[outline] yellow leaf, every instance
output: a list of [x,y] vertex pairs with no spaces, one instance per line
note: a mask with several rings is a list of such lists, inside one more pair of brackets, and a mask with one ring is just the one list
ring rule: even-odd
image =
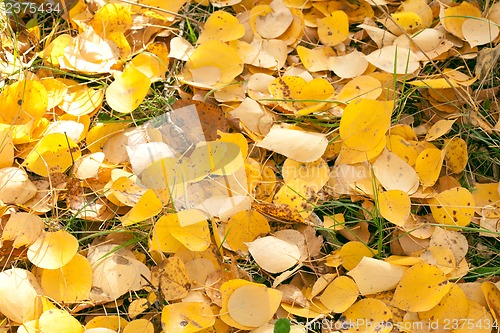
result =
[[292,267],[299,262],[301,254],[299,248],[296,244],[283,240],[273,236],[268,236],[259,238],[247,244],[249,253],[250,253],[255,261],[262,269],[272,273],[280,273]]
[[356,267],[361,260],[365,257],[373,257],[375,254],[375,252],[363,243],[358,241],[350,241],[342,246],[339,251],[339,255],[342,261],[342,265],[345,269],[350,270]]
[[122,333],[154,333],[154,327],[152,323],[148,320],[146,319],[137,319],[128,323],[126,327],[123,329]]
[[299,45],[296,49],[301,61],[303,65],[308,71],[313,72],[324,71],[329,69],[329,63],[328,65],[329,58],[337,56],[331,47],[322,46],[311,49],[307,48],[303,46]]
[[321,158],[315,161],[311,162],[302,163],[289,158],[283,163],[282,170],[282,175],[283,179],[286,184],[292,184],[294,181],[299,180],[303,183],[303,188],[297,189],[296,190],[301,193],[303,192],[308,193],[315,193],[319,192],[329,179],[330,170],[325,160]]
[[[278,309],[282,298],[282,292],[269,288],[262,284],[247,282],[249,283],[238,283],[239,280],[232,280],[221,285],[222,301],[221,315],[227,313],[227,315],[222,315],[221,319],[231,326],[242,329],[253,328],[261,326],[271,320]],[[229,316],[230,320],[226,321]]]
[[87,330],[94,328],[105,328],[114,331],[118,332],[120,329],[124,329],[128,324],[127,320],[119,316],[113,315],[107,315],[105,316],[97,316],[91,319],[85,326]]
[[429,319],[437,322],[443,325],[450,321],[453,322],[467,317],[469,309],[469,302],[463,290],[457,285],[453,284],[448,292],[435,307],[427,311],[418,312],[421,319]]
[[41,285],[45,295],[57,302],[72,303],[88,300],[92,284],[92,269],[88,260],[84,257],[78,254],[76,254],[70,262],[58,269],[45,269],[41,270]]
[[284,2],[278,0],[274,0],[268,5],[262,5],[254,6],[250,12],[250,25],[254,33],[266,39],[272,39],[277,38],[286,32],[292,23],[294,16],[290,9],[286,6]]
[[498,182],[493,183],[475,184],[472,193],[474,200],[476,209],[476,213],[480,216],[484,216],[487,218],[500,218],[500,194],[498,190],[499,184]]
[[401,227],[404,225],[410,214],[411,205],[411,201],[407,193],[400,190],[390,190],[385,192],[379,193],[378,197],[378,201],[380,213],[384,218],[393,223]]
[[245,210],[237,213],[230,218],[226,226],[225,239],[227,243],[233,251],[242,251],[246,252],[248,249],[245,243],[254,241],[259,235],[265,235],[270,232],[270,227],[266,218],[258,212],[253,210],[249,211]]
[[401,29],[405,32],[411,34],[421,29],[422,23],[422,19],[417,13],[409,11],[402,11],[395,13],[391,14],[393,21],[388,19],[385,23],[386,27],[395,35],[400,35],[403,33]]
[[500,319],[500,291],[498,287],[490,281],[486,281],[481,284],[481,288],[489,308],[489,309],[496,321]]
[[141,72],[149,78],[151,82],[154,82],[163,79],[167,70],[168,62],[165,62],[158,56],[148,52],[141,52],[132,59],[131,62],[136,69]]
[[394,106],[393,102],[382,102],[363,98],[357,99],[349,104],[344,110],[340,123],[340,135],[343,141],[349,148],[364,151],[368,151],[376,147],[385,136],[385,134],[389,128],[391,115]]
[[47,109],[51,109],[61,103],[65,95],[67,94],[68,88],[61,80],[54,78],[47,77],[40,80],[39,82],[46,88],[48,97],[48,102]]
[[121,132],[129,126],[127,123],[121,122],[108,122],[104,123],[98,123],[89,130],[86,137],[86,144],[88,149],[93,153],[100,151],[102,151],[102,149],[107,140],[115,134]]
[[78,249],[78,240],[68,232],[61,230],[53,232],[44,232],[28,249],[27,256],[30,261],[31,262],[38,267],[46,269],[57,269],[62,267],[70,262],[76,254]]
[[155,216],[160,213],[161,209],[163,208],[163,204],[153,190],[149,189],[142,195],[135,206],[126,214],[120,218],[121,221],[124,226],[128,226],[133,224],[138,223],[147,219]]
[[420,255],[420,257],[429,263],[437,267],[446,274],[450,273],[455,269],[456,265],[456,260],[453,253],[449,247],[439,246],[430,246],[425,249]]
[[317,111],[322,110],[329,105],[327,101],[331,100],[334,93],[334,89],[330,82],[323,78],[316,78],[304,84],[305,85],[301,90],[298,96],[299,101],[295,102],[295,106],[298,111],[295,113],[298,115],[306,115]]
[[18,81],[4,88],[0,95],[0,123],[12,125],[20,125],[27,124],[31,122],[35,123],[43,116],[48,106],[48,94],[46,89],[40,82],[32,80],[25,80],[21,81]]
[[98,10],[97,10],[89,23],[96,33],[108,39],[110,34],[117,32],[123,33],[132,27],[132,17],[130,9],[130,6],[123,5],[118,3],[107,3]]
[[453,226],[466,226],[471,222],[475,209],[475,203],[472,194],[466,189],[462,187],[456,187],[440,193],[433,198],[428,200],[433,216],[437,223]]
[[420,67],[419,59],[415,52],[407,48],[394,45],[388,45],[374,51],[366,56],[366,59],[373,65],[386,72],[394,74],[406,74],[416,72]]
[[451,284],[447,280],[445,275],[438,267],[425,263],[421,263],[413,266],[404,273],[402,278],[395,291],[392,303],[396,307],[405,311],[417,312],[430,310],[440,302],[444,296],[448,293],[451,288]]
[[67,92],[62,101],[58,105],[58,107],[67,113],[77,117],[90,114],[100,108],[104,99],[104,89],[95,89],[91,88],[86,85],[79,84],[78,82],[71,80],[65,79],[61,81],[67,86]]
[[470,3],[465,1],[456,6],[451,6],[444,10],[444,14],[441,18],[443,26],[445,27],[447,31],[463,40],[464,36],[462,28],[464,21],[471,17],[481,18],[481,11]]
[[346,13],[340,10],[337,10],[330,13],[330,16],[317,20],[318,30],[318,35],[320,40],[324,45],[329,46],[335,46],[344,41],[348,38],[349,32],[349,19]]
[[79,322],[79,321],[66,311],[58,309],[50,309],[52,310],[45,311],[40,317],[38,322],[40,330],[40,333],[51,333],[55,332],[76,333],[82,333],[84,330],[83,326]]
[[22,246],[28,246],[35,242],[42,233],[44,228],[43,220],[38,216],[30,213],[20,212],[11,214],[9,219],[4,227],[2,235],[2,240],[9,241],[13,241],[13,247],[18,248]]
[[460,325],[457,329],[453,330],[453,333],[468,333],[472,331],[476,333],[491,333],[493,327],[495,326],[493,318],[483,306],[471,300],[468,300],[469,307],[467,316],[463,317],[464,325]]
[[[217,141],[220,142],[225,142],[237,145],[240,149],[243,159],[247,158],[248,152],[248,144],[247,140],[243,134],[239,133],[226,133],[219,130],[217,130],[217,137],[218,135]],[[232,145],[227,145],[227,148],[233,148]]]
[[440,173],[443,162],[443,152],[436,148],[427,148],[422,151],[418,156],[416,160],[415,166],[415,170],[419,177],[421,185],[429,187],[434,185],[438,178]]
[[451,129],[456,120],[449,120],[443,119],[438,121],[434,124],[432,126],[428,131],[425,138],[426,141],[433,141],[442,136],[448,133]]
[[339,276],[330,283],[323,292],[320,297],[320,301],[330,310],[335,313],[341,313],[347,310],[357,300],[359,293],[358,287],[354,281],[350,278],[346,276]]
[[393,315],[390,309],[383,301],[373,298],[367,298],[360,300],[353,305],[343,313],[339,322],[338,323],[341,328],[343,320],[348,324],[355,324],[355,331],[359,332],[382,333],[388,333],[392,331],[393,327],[392,323]]
[[244,26],[239,22],[237,18],[232,15],[228,12],[220,10],[212,13],[205,22],[203,30],[198,38],[197,43],[200,44],[208,40],[217,40],[225,42],[236,40],[244,36],[245,32]]
[[299,99],[302,90],[307,84],[306,80],[301,77],[297,76],[286,76],[276,78],[269,86],[269,93],[275,98],[278,105],[289,111],[295,111],[296,109],[294,100]]
[[112,109],[121,113],[129,113],[136,109],[142,102],[148,93],[150,85],[150,79],[144,74],[136,68],[133,64],[129,64],[123,73],[110,84],[106,91],[106,101]]
[[185,265],[179,257],[171,257],[152,268],[152,281],[153,285],[159,285],[162,295],[166,301],[170,301],[184,298],[188,295],[190,284]]
[[207,303],[195,302],[182,302],[168,305],[163,308],[161,318],[162,325],[165,332],[192,333],[200,331],[206,328],[212,327],[215,323],[215,317],[210,307]]
[[0,168],[0,200],[6,204],[23,204],[27,202],[31,199],[36,196],[38,190],[34,183],[29,178],[27,173],[22,169],[15,167]]
[[468,158],[467,143],[462,139],[457,137],[453,137],[455,138],[444,140],[444,149],[445,153],[444,160],[446,163],[446,167],[454,174],[462,172],[465,168],[468,162]]

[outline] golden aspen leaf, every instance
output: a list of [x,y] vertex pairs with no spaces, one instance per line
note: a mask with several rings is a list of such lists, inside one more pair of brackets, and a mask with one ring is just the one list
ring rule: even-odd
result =
[[402,11],[391,14],[393,20],[388,19],[385,23],[386,26],[389,31],[396,35],[400,35],[404,32],[409,33],[413,33],[421,29],[422,24],[422,20],[420,16],[416,12],[406,11]]
[[118,200],[123,204],[128,206],[133,207],[137,205],[140,199],[145,193],[148,190],[137,184],[133,180],[126,176],[122,176],[115,180],[111,186],[110,191],[114,197]]
[[309,294],[306,296],[309,298],[315,297],[324,291],[327,286],[336,278],[338,277],[338,273],[328,273],[320,276],[314,283]]
[[407,83],[417,87],[420,87],[436,89],[447,89],[453,87],[458,87],[459,85],[454,80],[442,78],[439,78],[435,79],[430,79],[414,80]]
[[0,123],[12,125],[23,125],[31,122],[36,123],[43,115],[47,109],[48,105],[48,95],[47,90],[40,82],[32,80],[23,80],[21,81],[17,81],[10,85],[4,88],[0,95]]
[[143,73],[136,68],[133,64],[129,64],[122,74],[112,82],[106,90],[106,101],[112,109],[121,113],[129,113],[136,109],[142,102],[148,93],[150,85],[150,79]]
[[154,333],[154,327],[152,323],[146,319],[137,319],[128,323],[123,330],[122,333]]
[[468,301],[469,307],[467,316],[462,318],[468,323],[460,326],[456,329],[453,330],[453,333],[468,333],[472,331],[476,333],[490,333],[494,325],[494,321],[492,317],[485,308],[485,307],[469,299]]
[[41,333],[51,333],[55,332],[76,333],[82,333],[84,329],[77,319],[72,316],[71,314],[63,310],[57,309],[51,309],[44,312],[40,317],[38,321],[39,328]]
[[35,297],[43,293],[34,275],[29,271],[19,268],[13,268],[0,271],[0,312],[14,322],[21,323],[34,319],[35,313]]
[[[363,151],[349,148],[348,146],[342,143],[340,152],[338,158],[337,157],[338,164],[349,164],[351,165],[360,163],[364,163],[375,158],[381,154],[384,150],[386,146],[386,137],[382,137],[382,139],[374,148],[367,151]],[[370,191],[365,193],[370,193],[374,190],[370,189]],[[372,185],[368,186],[372,188]]]
[[123,330],[128,324],[127,320],[119,316],[115,315],[108,315],[104,316],[97,316],[91,319],[85,326],[86,330],[97,328],[103,328],[118,332],[121,328]]
[[185,65],[185,68],[183,80],[187,83],[202,88],[210,88],[228,84],[232,82],[236,77],[242,73],[243,69],[243,61],[238,54],[235,49],[220,41],[214,40],[208,40],[196,48],[191,54]]
[[480,284],[489,309],[495,320],[499,320],[500,316],[500,291],[498,287],[490,281],[487,281]]
[[[241,326],[250,327],[259,327],[271,320],[278,309],[282,298],[283,293],[275,289],[269,288],[262,284],[250,283],[252,284],[243,285],[235,289],[230,295],[227,301],[227,309],[229,317]],[[221,312],[223,311],[224,307],[223,305]],[[222,303],[225,305],[226,301]]]
[[46,46],[41,55],[45,61],[55,66],[59,66],[59,58],[64,55],[64,49],[73,42],[73,37],[68,34],[60,34],[55,38]]
[[171,0],[167,1],[151,0],[138,0],[132,7],[132,11],[142,13],[146,16],[151,18],[169,22],[174,20],[177,17],[176,14],[188,0]]
[[323,78],[316,78],[308,82],[307,82],[300,92],[298,96],[299,101],[295,102],[295,106],[297,110],[296,115],[306,115],[316,111],[323,110],[328,104],[327,102],[332,99],[332,97],[334,94],[334,89],[330,82]]
[[190,288],[190,284],[185,265],[179,257],[171,257],[152,268],[152,281],[153,285],[158,285],[165,300],[169,301],[181,299],[187,296]]
[[119,3],[108,3],[97,10],[89,23],[96,33],[108,39],[109,35],[113,33],[119,32],[123,33],[132,27],[132,17],[130,7]]
[[263,38],[270,39],[278,38],[284,33],[285,33],[292,23],[294,16],[290,9],[280,0],[274,0],[268,5],[261,5],[253,7],[250,13],[250,25],[255,33]]
[[321,302],[310,302],[309,307],[301,307],[297,305],[293,305],[282,303],[281,306],[284,310],[291,314],[305,318],[316,318],[322,315],[327,315],[331,311],[325,307]]
[[409,268],[403,275],[395,291],[392,303],[394,306],[405,311],[417,312],[428,311],[438,304],[451,288],[451,284],[447,280],[445,275],[438,267],[425,263],[420,263]]
[[422,25],[421,23],[420,29],[427,28],[431,26],[433,22],[434,18],[433,16],[433,12],[431,8],[425,0],[406,0],[401,3],[400,10],[408,12],[414,12],[418,14],[421,19]]
[[278,105],[289,111],[295,111],[296,109],[294,100],[298,100],[302,90],[306,85],[307,81],[303,78],[298,76],[286,76],[277,78],[269,85],[269,93],[275,98]]
[[380,213],[384,218],[393,223],[401,227],[405,224],[410,214],[411,204],[410,198],[407,193],[400,190],[390,190],[385,192],[379,193],[378,198],[378,202]]
[[167,70],[168,61],[166,62],[156,55],[152,53],[148,52],[142,52],[131,59],[131,63],[136,69],[145,75],[149,78],[151,82],[155,82],[164,78]]
[[361,295],[367,295],[374,294],[395,289],[400,280],[407,268],[405,267],[369,257],[363,257],[357,266],[346,274],[353,278]]
[[228,222],[225,230],[225,239],[227,243],[233,251],[241,251],[246,252],[248,249],[246,243],[254,241],[259,235],[265,235],[270,232],[270,227],[266,218],[258,212],[253,210],[244,210],[233,215]]
[[452,252],[449,248],[441,246],[428,246],[420,255],[420,257],[430,264],[434,265],[443,271],[443,273],[448,274],[454,270],[456,266],[456,260]]
[[199,210],[194,209],[190,209],[163,216],[156,222],[154,229],[152,242],[164,252],[175,252],[179,248],[175,242],[172,245],[171,241],[172,237],[192,251],[204,251],[210,246],[210,235],[205,213]]
[[476,210],[475,208],[476,213],[480,216],[484,216],[488,218],[500,218],[500,194],[498,190],[499,182],[493,183],[475,184],[472,193],[474,199]]
[[282,170],[282,176],[285,183],[290,184],[299,179],[304,185],[302,189],[296,189],[301,194],[303,189],[305,193],[315,193],[319,192],[329,179],[330,174],[330,170],[325,160],[321,158],[315,161],[305,163],[296,161],[289,158],[283,163]]
[[319,299],[323,305],[324,305],[330,310],[335,313],[341,313],[347,310],[351,306],[352,306],[357,299],[359,294],[358,288],[355,282],[350,278],[346,276],[339,276],[330,283],[323,292]]
[[42,233],[44,228],[43,220],[38,216],[30,213],[20,212],[13,212],[4,227],[1,239],[5,241],[13,241],[13,247],[18,248],[22,246],[28,246],[35,242]]
[[324,134],[315,132],[311,132],[303,130],[298,127],[287,126],[284,124],[274,125],[269,132],[262,140],[255,145],[281,154],[300,162],[312,162],[318,160],[324,153],[328,144],[328,140]]
[[419,177],[421,185],[429,187],[434,185],[438,178],[441,171],[442,166],[443,162],[443,152],[436,148],[427,148],[422,151],[418,156],[416,160],[415,166],[415,170]]
[[245,29],[243,25],[239,22],[237,18],[232,15],[228,12],[220,10],[212,13],[205,22],[203,30],[198,38],[197,43],[200,44],[208,40],[217,40],[221,41],[226,42],[239,39],[245,35]]
[[71,261],[76,254],[78,249],[78,240],[72,235],[66,231],[60,230],[53,232],[45,232],[28,248],[27,257],[35,266],[46,269],[57,269],[62,267]]
[[163,204],[156,194],[153,190],[149,189],[142,195],[135,206],[126,214],[120,218],[120,220],[124,226],[127,226],[138,223],[147,219],[155,216],[160,213],[162,208],[163,208]]
[[350,270],[356,267],[361,260],[365,257],[373,257],[375,254],[375,252],[363,243],[358,241],[351,241],[341,246],[339,253],[342,262],[342,266],[347,270]]
[[446,163],[446,167],[454,174],[462,172],[465,168],[468,161],[468,157],[467,144],[462,138],[455,137],[451,139],[446,139],[444,142],[444,151],[445,153],[444,160]]
[[314,208],[314,198],[310,198],[308,194],[304,192],[306,186],[303,182],[299,180],[286,184],[279,189],[276,193],[273,199],[273,203],[278,204],[283,204],[287,206],[291,210],[304,218],[306,218],[311,215]]
[[86,85],[82,85],[72,80],[63,80],[63,82],[68,88],[67,92],[63,99],[58,105],[59,108],[65,112],[74,116],[81,116],[90,114],[100,108],[104,99],[104,90],[91,88]]
[[430,247],[434,246],[438,246],[450,249],[457,263],[461,262],[465,257],[468,251],[468,246],[467,238],[461,233],[459,231],[446,229],[441,227],[436,227],[431,237],[429,245]]
[[428,131],[425,138],[426,141],[433,141],[446,134],[451,130],[453,124],[455,123],[456,119],[454,120],[449,120],[443,119],[438,121],[434,124],[432,126]]
[[394,74],[406,74],[416,72],[420,67],[419,58],[414,52],[409,49],[395,45],[389,45],[374,51],[366,56],[366,59],[373,65],[386,72]]
[[[128,310],[128,316],[131,318],[135,318],[143,313],[149,308],[150,303],[148,299],[146,298],[140,298],[133,300],[130,304]],[[152,275],[153,277],[153,272]]]
[[427,311],[418,312],[420,319],[427,319],[439,322],[442,325],[450,321],[458,321],[463,318],[466,318],[469,310],[469,302],[463,290],[457,284],[452,284],[450,289],[436,306]]
[[348,325],[355,323],[355,331],[360,332],[372,332],[389,333],[393,328],[392,322],[393,318],[393,315],[390,309],[383,301],[373,298],[366,298],[360,300],[354,304],[342,314],[340,321],[336,323],[341,327],[343,320]]
[[280,273],[292,267],[298,263],[301,255],[298,246],[273,236],[268,236],[259,238],[249,243],[246,243],[249,252],[257,264],[263,269],[271,273]]
[[303,46],[299,45],[296,49],[301,61],[301,62],[308,71],[313,72],[324,71],[329,69],[329,59],[336,56],[335,51],[330,47],[326,47],[322,46],[311,49],[307,48]]
[[460,38],[460,39],[464,39],[463,31],[462,26],[465,21],[471,17],[475,17],[479,18],[482,16],[480,10],[476,7],[470,3],[464,1],[457,6],[449,7],[445,10],[441,18],[441,22],[448,32]]
[[349,32],[349,20],[348,15],[344,12],[340,10],[332,11],[329,16],[317,20],[319,40],[326,46],[335,46],[344,41],[348,38]]
[[162,325],[165,332],[192,333],[200,331],[206,328],[212,327],[215,323],[215,317],[208,303],[194,302],[182,302],[167,305],[163,308],[161,318]]
[[490,43],[499,35],[499,28],[497,24],[489,20],[483,19],[475,19],[467,18],[462,25],[462,32],[464,39],[468,42],[471,47],[473,47]]
[[437,223],[453,226],[467,226],[471,221],[475,211],[475,203],[472,194],[466,189],[462,187],[456,187],[440,193],[433,198],[429,199],[428,202],[430,206],[432,214]]
[[51,109],[61,103],[65,95],[67,94],[68,88],[60,79],[47,77],[42,79],[39,81],[46,89],[48,98],[47,109]]
[[13,134],[10,130],[6,128],[7,129],[0,129],[0,168],[12,167],[14,160],[14,151]]
[[217,137],[218,135],[217,141],[220,142],[224,142],[231,143],[231,145],[227,145],[232,147],[232,143],[236,145],[240,148],[241,154],[244,159],[247,157],[248,153],[248,142],[244,135],[240,133],[226,133],[219,130],[217,130]]
[[108,122],[104,123],[98,123],[89,130],[86,137],[86,144],[87,148],[93,153],[97,152],[102,150],[106,141],[114,135],[125,130],[129,125],[123,122]]
[[345,145],[352,149],[363,151],[368,151],[376,147],[381,140],[385,137],[385,134],[389,128],[392,111],[394,106],[393,102],[384,102],[361,98],[348,104],[343,113],[340,123],[340,135]]
[[57,302],[72,303],[88,300],[92,284],[92,269],[88,260],[79,254],[76,254],[70,262],[58,269],[43,269],[41,272],[41,285],[45,296],[47,296]]
[[406,139],[399,135],[393,134],[391,128],[391,135],[388,136],[387,145],[387,149],[398,156],[400,158],[404,160],[407,164],[411,166],[415,165],[417,157],[418,157],[418,153],[415,147]]
[[38,190],[34,183],[29,178],[27,173],[22,169],[15,167],[0,168],[0,200],[5,204],[23,204],[36,196]]

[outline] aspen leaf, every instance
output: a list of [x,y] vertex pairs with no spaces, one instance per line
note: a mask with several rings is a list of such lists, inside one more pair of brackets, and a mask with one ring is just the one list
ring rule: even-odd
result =
[[292,184],[294,181],[299,180],[303,183],[303,189],[295,189],[299,192],[304,189],[306,193],[318,193],[327,182],[329,177],[330,171],[327,163],[321,158],[316,161],[303,163],[289,158],[283,163],[282,170],[282,175],[283,179],[286,184]]
[[46,135],[56,133],[60,133],[66,135],[70,139],[75,142],[79,142],[85,129],[85,125],[76,121],[70,120],[59,120],[54,122],[49,123],[44,133]]
[[411,204],[410,198],[407,193],[400,190],[390,190],[385,192],[379,193],[378,197],[378,201],[380,213],[384,218],[393,223],[397,225],[402,227],[404,225],[410,214]]
[[90,24],[96,33],[108,39],[112,33],[120,32],[123,33],[132,27],[132,19],[130,7],[117,3],[108,3],[97,10],[91,20]]
[[79,254],[76,254],[70,262],[58,269],[43,269],[41,272],[41,284],[44,294],[57,302],[72,303],[87,300],[89,299],[90,291],[92,284],[92,269],[90,264],[87,259]]
[[0,309],[1,313],[13,321],[19,323],[34,319],[35,311],[35,297],[42,294],[42,290],[39,285],[34,275],[29,271],[19,268],[12,268],[0,272]]
[[[100,328],[105,330],[109,330],[117,332],[122,329],[128,325],[128,321],[120,316],[107,314],[109,315],[103,316],[97,316],[92,319],[85,324],[86,331],[94,329],[98,329]],[[104,333],[109,333],[105,331]],[[95,333],[100,333],[99,331]]]
[[20,212],[16,212],[11,214],[9,219],[4,227],[1,239],[5,241],[13,241],[13,247],[18,248],[22,246],[28,246],[35,242],[42,233],[44,228],[43,220],[38,216],[30,213]]
[[227,243],[233,251],[241,251],[246,252],[248,249],[246,243],[254,241],[259,236],[268,234],[270,231],[270,227],[266,218],[258,212],[253,210],[248,211],[244,210],[233,215],[229,220],[226,227],[225,238]]
[[0,200],[6,204],[23,204],[37,195],[37,188],[29,178],[27,173],[22,169],[15,167],[0,168]]
[[439,246],[445,248],[450,249],[457,263],[461,262],[465,257],[468,251],[468,247],[469,245],[465,236],[461,233],[459,231],[451,230],[439,227],[436,227],[431,237],[429,246]]
[[355,267],[346,274],[353,278],[361,295],[367,295],[374,294],[395,289],[407,268],[405,267],[369,257],[363,257],[356,267]]
[[345,269],[350,270],[356,267],[361,260],[365,257],[373,257],[375,254],[373,250],[368,247],[363,243],[358,241],[351,241],[341,246],[339,253],[340,258],[342,262],[342,265]]
[[459,173],[463,171],[467,165],[468,159],[467,143],[463,139],[458,137],[455,137],[451,139],[446,139],[444,142],[444,149],[445,153],[444,160],[446,163],[446,167],[453,173]]
[[396,35],[400,35],[404,32],[409,33],[413,33],[421,29],[422,23],[422,18],[416,12],[408,11],[402,11],[391,14],[391,16],[394,21],[387,19],[385,23],[386,26],[389,31]]
[[462,27],[464,22],[471,17],[481,17],[481,13],[479,9],[474,6],[470,3],[466,2],[462,2],[457,6],[451,6],[444,10],[441,16],[441,21],[443,25],[447,31],[461,39],[464,39],[463,31]]
[[67,91],[62,100],[57,106],[65,112],[77,117],[90,114],[97,110],[101,106],[104,99],[104,90],[91,88],[86,85],[79,84],[75,81],[66,79],[62,81],[67,86]]
[[500,290],[496,285],[489,281],[486,281],[480,284],[489,309],[496,321],[500,316]]
[[318,302],[312,303],[312,301],[308,307],[301,307],[297,305],[293,305],[282,303],[281,306],[284,310],[291,314],[305,318],[316,318],[319,316],[328,314],[331,311],[321,304],[321,302]]
[[324,71],[330,69],[329,62],[331,57],[335,57],[335,53],[331,47],[318,47],[311,49],[307,48],[303,46],[299,45],[296,49],[301,61],[304,66],[309,72],[313,72]]
[[75,333],[81,333],[85,330],[76,318],[75,318],[69,313],[63,310],[57,309],[51,309],[44,312],[39,318],[38,323],[40,329],[40,333],[58,332]]
[[483,19],[473,19],[469,18],[464,20],[462,24],[462,32],[464,39],[468,42],[471,47],[482,45],[492,42],[497,37],[499,33],[499,29],[498,25],[493,22],[489,20]]
[[420,181],[423,186],[433,186],[437,180],[441,171],[442,166],[443,162],[443,152],[436,148],[427,148],[422,151],[418,156],[416,160],[415,166],[415,170],[419,177]]
[[12,125],[20,125],[27,124],[32,121],[36,122],[41,118],[48,106],[48,94],[46,89],[40,82],[32,80],[26,80],[22,81],[18,81],[4,88],[0,95],[0,123]]
[[421,263],[413,266],[404,273],[395,291],[392,304],[398,308],[407,311],[417,312],[424,311],[428,311],[438,304],[451,288],[451,284],[447,280],[445,275],[438,267],[425,263]]
[[358,287],[354,281],[350,278],[346,276],[339,276],[332,281],[326,288],[323,292],[319,299],[323,305],[324,305],[330,310],[335,313],[341,313],[348,309],[357,300],[359,293]]
[[259,327],[272,319],[280,304],[282,297],[282,292],[267,287],[261,284],[247,284],[237,288],[232,292],[227,301],[227,305],[228,315],[236,322],[241,325],[249,327]]
[[225,11],[220,10],[212,13],[205,22],[203,30],[198,38],[197,43],[200,44],[208,40],[217,40],[225,42],[236,40],[244,36],[245,32],[244,26],[240,23],[236,17]]
[[112,109],[121,113],[129,113],[136,109],[142,102],[146,96],[150,86],[150,79],[143,73],[137,69],[134,65],[130,64],[121,75],[112,82],[106,90],[106,101]]
[[462,317],[468,322],[468,325],[463,325],[455,330],[454,329],[454,333],[467,333],[472,330],[478,333],[490,333],[492,328],[490,325],[484,325],[481,323],[492,323],[494,322],[493,318],[483,306],[471,300],[468,300],[469,307],[468,308],[468,313],[466,317]]
[[56,78],[52,78],[48,77],[49,78],[44,78],[39,81],[46,89],[47,93],[48,99],[47,109],[51,109],[61,103],[65,95],[67,94],[68,88],[65,83],[60,80]]
[[126,325],[122,332],[125,333],[154,333],[154,327],[152,323],[146,319],[135,319],[137,320],[133,320]]
[[393,102],[383,102],[361,98],[350,103],[344,110],[340,123],[340,135],[345,145],[352,149],[363,151],[368,151],[376,147],[379,142],[384,138],[390,124],[390,120],[393,107]]
[[63,173],[72,165],[73,161],[81,157],[81,151],[75,142],[61,133],[54,133],[46,135],[42,138],[28,155],[25,160],[24,164],[27,169],[41,176],[46,177],[50,174],[55,173]]
[[329,16],[317,20],[318,30],[318,35],[320,40],[324,45],[329,46],[335,46],[344,41],[348,38],[349,32],[349,19],[346,13],[340,10],[332,11]]
[[437,267],[442,270],[445,274],[449,274],[455,269],[456,265],[456,260],[452,252],[449,248],[441,246],[429,246],[420,254],[420,258]]
[[500,218],[500,194],[497,190],[499,183],[484,183],[482,184],[475,184],[472,193],[476,207],[476,214],[490,218]]
[[250,23],[254,32],[264,38],[270,39],[273,38],[277,38],[284,33],[293,22],[293,15],[289,8],[284,3],[282,0],[274,0],[268,5],[255,6],[250,13],[251,17],[256,16]]
[[158,56],[150,52],[142,52],[137,55],[131,60],[131,64],[139,71],[145,75],[149,78],[151,82],[155,82],[164,78],[168,63],[163,60]]
[[474,199],[471,193],[466,189],[462,187],[456,187],[440,193],[428,201],[431,209],[432,214],[437,223],[453,226],[467,226],[471,221],[474,215],[475,207]]
[[299,101],[295,103],[295,107],[298,109],[296,113],[298,115],[306,115],[323,109],[327,106],[327,101],[331,99],[334,94],[334,88],[327,79],[321,78],[316,78],[308,82],[307,82],[300,92],[298,96]]
[[28,249],[27,255],[29,260],[38,267],[46,269],[57,269],[62,267],[70,262],[76,254],[78,249],[78,242],[76,238],[66,231],[61,230],[53,232],[43,232],[42,234]]
[[271,273],[280,273],[292,267],[299,262],[300,256],[300,251],[297,245],[288,242],[272,236],[268,236],[257,239],[252,242],[246,244],[250,253],[258,265],[263,269]]
[[299,99],[302,90],[307,85],[307,81],[301,77],[297,76],[284,76],[286,77],[276,78],[269,86],[269,93],[277,100],[277,104],[285,109],[289,111],[295,111],[296,109],[294,100]]
[[407,48],[392,45],[388,46],[385,46],[367,55],[366,58],[371,64],[386,72],[396,74],[406,74],[416,72],[420,67],[419,60],[417,56],[414,52]]
[[342,321],[345,320],[347,324],[352,323],[361,323],[356,325],[356,331],[363,332],[375,332],[388,333],[392,330],[393,326],[391,323],[393,318],[393,314],[387,305],[383,301],[373,298],[365,298],[355,303],[343,313],[340,320],[337,324],[342,325]]
[[185,265],[179,257],[171,257],[152,268],[152,281],[153,285],[158,285],[165,300],[170,301],[185,298],[188,294],[190,284]]
[[448,292],[435,307],[427,311],[419,312],[419,317],[422,319],[427,319],[434,320],[443,324],[450,320],[459,320],[467,317],[469,309],[469,302],[463,290],[457,285],[453,284]]
[[124,226],[127,226],[138,223],[147,219],[155,216],[160,213],[161,209],[163,208],[163,204],[153,190],[150,189],[145,191],[136,204],[132,208],[129,212],[120,218],[121,221]]
[[348,78],[355,78],[361,75],[365,72],[368,67],[368,62],[366,59],[364,54],[356,50],[352,52],[343,56],[338,56],[330,58],[329,69],[333,71],[336,75],[343,79]]
[[318,160],[324,153],[328,144],[328,140],[324,134],[302,130],[298,128],[286,127],[283,125],[273,125],[269,133],[262,140],[255,145],[281,154],[300,162],[312,162]]
[[107,122],[105,123],[98,123],[89,130],[86,136],[86,142],[87,148],[93,153],[97,152],[102,150],[106,141],[114,135],[126,129],[129,125],[125,123],[121,122]]
[[432,126],[427,133],[425,139],[427,141],[433,141],[446,134],[451,130],[452,126],[455,122],[457,120],[449,120],[443,119],[438,121],[434,124]]

